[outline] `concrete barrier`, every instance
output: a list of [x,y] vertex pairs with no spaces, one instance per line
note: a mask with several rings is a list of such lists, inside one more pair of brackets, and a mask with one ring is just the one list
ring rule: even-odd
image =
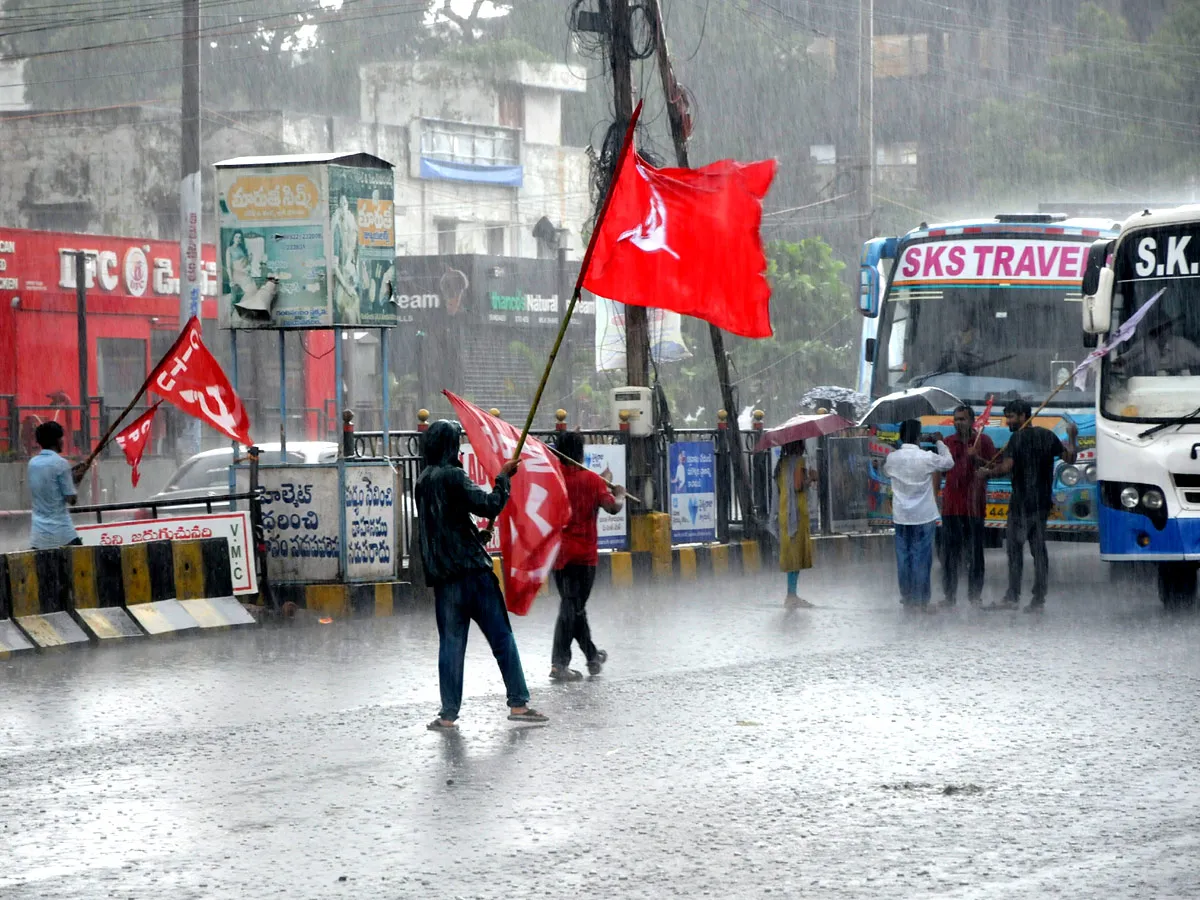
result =
[[252,624],[256,621],[234,596],[226,541],[222,537],[189,541],[159,541],[118,546],[72,546],[53,550],[16,552],[0,556],[0,656],[32,649],[105,642],[199,630],[223,629]]
[[52,550],[31,550],[6,555],[13,622],[35,646],[41,649],[56,649],[89,643],[89,637],[70,615],[70,576],[67,548]]
[[68,552],[71,575],[70,598],[75,617],[89,637],[98,642],[109,642],[141,637],[145,634],[122,607],[123,595],[121,549],[116,547],[78,546],[64,549]]

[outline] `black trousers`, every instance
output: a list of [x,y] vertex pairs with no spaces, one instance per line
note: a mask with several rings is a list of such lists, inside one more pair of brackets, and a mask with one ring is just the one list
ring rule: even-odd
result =
[[1034,581],[1031,601],[1036,605],[1044,603],[1047,591],[1049,562],[1046,541],[1046,529],[1048,512],[1019,510],[1010,505],[1006,539],[1009,574],[1009,584],[1006,600],[1019,601],[1023,570],[1023,545],[1028,542],[1034,565]]
[[979,602],[983,589],[985,569],[984,556],[984,519],[979,516],[943,516],[943,588],[946,601],[952,603],[956,601],[960,570],[965,566],[967,573],[967,595],[970,602]]
[[578,643],[588,662],[597,660],[597,649],[592,640],[586,613],[586,604],[593,586],[596,574],[596,566],[572,564],[554,572],[556,585],[561,598],[560,607],[555,629],[552,654],[552,665],[566,668],[571,661],[573,641]]

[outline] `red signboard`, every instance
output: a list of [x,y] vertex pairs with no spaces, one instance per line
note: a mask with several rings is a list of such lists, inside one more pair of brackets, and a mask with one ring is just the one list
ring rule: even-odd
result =
[[[69,293],[73,298],[75,289],[74,251],[82,250],[94,256],[89,260],[87,285],[90,299],[116,297],[131,300],[179,297],[179,243],[128,238],[0,228],[0,292],[20,294],[22,303],[35,301],[38,296],[51,293]],[[217,297],[218,287],[215,248],[210,244],[203,247],[204,297]]]

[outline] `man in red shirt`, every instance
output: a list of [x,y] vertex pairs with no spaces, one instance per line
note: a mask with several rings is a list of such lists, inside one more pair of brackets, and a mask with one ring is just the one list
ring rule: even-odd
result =
[[582,467],[584,457],[583,437],[575,432],[564,432],[556,440],[556,451],[579,465],[560,460],[572,514],[564,529],[562,545],[556,562],[555,580],[561,601],[553,642],[551,679],[557,681],[577,681],[583,678],[581,672],[569,668],[572,642],[577,641],[586,658],[589,674],[598,675],[607,657],[605,651],[597,649],[592,640],[586,613],[586,604],[594,582],[598,557],[597,515],[600,508],[613,515],[623,508],[624,487],[616,486],[610,491],[605,479]]
[[980,604],[984,578],[984,524],[986,512],[986,481],[976,477],[976,470],[995,457],[995,446],[988,436],[974,431],[974,413],[971,406],[964,404],[954,410],[955,433],[944,441],[954,460],[954,467],[946,473],[942,495],[942,515],[944,556],[943,569],[944,606],[953,606],[956,602],[959,572],[965,556],[968,582],[968,601],[974,605]]

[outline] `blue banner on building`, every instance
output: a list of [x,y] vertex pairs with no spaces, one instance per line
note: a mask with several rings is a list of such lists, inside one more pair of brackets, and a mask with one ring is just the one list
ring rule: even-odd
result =
[[420,159],[420,177],[424,179],[436,179],[517,187],[523,186],[523,167],[519,165],[479,165],[438,160],[423,156]]

